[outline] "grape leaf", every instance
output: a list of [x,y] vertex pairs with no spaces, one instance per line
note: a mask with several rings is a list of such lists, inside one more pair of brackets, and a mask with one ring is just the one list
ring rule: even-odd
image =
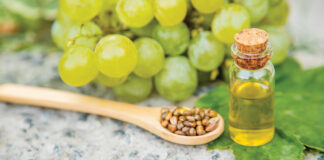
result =
[[[226,129],[222,136],[208,144],[208,149],[224,149],[228,148],[232,149],[237,159],[303,159],[303,155],[304,145],[324,152],[324,138],[321,133],[324,133],[324,128],[322,124],[324,121],[324,99],[323,95],[324,87],[324,67],[303,71],[298,63],[293,59],[288,59],[276,69],[276,82],[275,105],[275,121],[276,133],[274,139],[269,143],[265,145],[257,147],[249,147],[241,146],[233,142],[229,136],[228,129]],[[211,91],[201,98],[196,101],[196,106],[205,107],[211,107],[222,115],[225,121],[226,128],[228,125],[228,98],[229,94],[227,85],[222,85]]]
[[278,82],[276,90],[275,101],[276,108],[275,112],[276,116],[276,121],[275,123],[278,128],[281,128],[288,132],[292,133],[297,136],[302,143],[309,147],[324,151],[324,135],[323,137],[324,129],[323,125],[324,119],[324,74],[324,67],[319,67],[319,68],[303,71],[295,75],[288,77],[282,81]]

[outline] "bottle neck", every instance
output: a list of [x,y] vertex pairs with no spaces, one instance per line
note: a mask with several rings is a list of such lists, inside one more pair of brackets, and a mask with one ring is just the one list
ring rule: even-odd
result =
[[235,61],[236,65],[244,69],[251,70],[257,70],[263,68],[271,57],[272,53],[272,50],[271,45],[268,41],[267,47],[263,52],[259,53],[252,53],[254,54],[248,53],[244,53],[238,50],[236,44],[234,43],[231,48],[231,54]]

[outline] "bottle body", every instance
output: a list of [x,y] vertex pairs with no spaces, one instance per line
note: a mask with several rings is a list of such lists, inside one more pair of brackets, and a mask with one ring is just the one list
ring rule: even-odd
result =
[[275,82],[274,77],[275,71],[272,64],[269,60],[264,66],[254,70],[245,69],[236,63],[238,62],[233,63],[229,70],[230,87],[229,110],[229,126],[230,136],[232,140],[239,144],[249,146],[257,146],[262,145],[268,142],[273,138],[274,132],[274,92]]

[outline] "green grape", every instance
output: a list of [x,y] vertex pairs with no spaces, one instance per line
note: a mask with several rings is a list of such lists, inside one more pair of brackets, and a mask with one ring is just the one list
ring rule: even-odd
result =
[[[72,45],[71,42],[71,40],[79,35],[81,31],[81,24],[71,23],[70,24],[66,24],[62,26],[64,27],[63,31],[64,37],[63,41],[64,45],[63,49],[66,50]],[[74,39],[73,41],[75,41]]]
[[152,20],[148,25],[141,27],[134,28],[130,28],[130,29],[135,35],[143,37],[152,37],[153,32],[154,28],[158,25],[158,22],[156,20]]
[[66,29],[66,33],[65,46],[64,45],[65,51],[70,46],[75,44],[84,46],[89,48],[92,49],[94,48],[99,38],[102,34],[103,33],[101,29],[98,25],[91,21],[88,21],[83,24],[77,25],[78,24],[73,24],[64,28]]
[[95,64],[95,57],[93,52],[88,48],[82,46],[76,45],[74,45],[65,52],[61,58],[59,62],[58,69],[61,79],[66,83],[72,86],[82,86],[87,84],[91,81],[97,76],[98,72],[98,71]]
[[142,77],[147,78],[151,77],[157,74],[162,68],[164,64],[164,53],[163,49],[160,44],[156,41],[150,38],[139,38],[141,39],[137,39],[134,43],[138,51],[139,56],[138,57],[138,62],[134,71],[134,73],[138,76]]
[[178,24],[182,22],[184,19],[186,15],[187,11],[187,4],[186,0],[153,0],[154,8],[154,14],[159,23],[164,26],[173,26]]
[[187,98],[193,94],[198,84],[198,81],[197,72],[193,66],[192,66],[187,58],[183,56],[177,56],[173,57],[168,57],[166,60],[164,68],[155,76],[155,84],[156,88],[160,95],[161,95],[167,99],[173,101],[178,101],[183,100]]
[[54,42],[59,48],[63,49],[65,45],[64,41],[65,41],[64,27],[59,23],[61,22],[55,21],[54,22],[51,27],[51,35]]
[[277,65],[283,62],[286,58],[288,54],[290,45],[290,39],[287,31],[281,28],[279,28],[271,26],[263,26],[259,27],[261,28],[268,32],[269,36],[269,41],[271,44],[273,52],[272,54],[271,61],[274,65]]
[[61,7],[59,7],[57,11],[56,20],[57,22],[58,20],[61,24],[65,26],[69,26],[75,24],[81,24],[81,22],[76,21],[72,19],[65,13]]
[[220,66],[224,58],[225,52],[224,45],[215,38],[212,33],[208,31],[204,31],[195,36],[190,45],[188,50],[188,54],[190,61],[193,65],[195,67],[201,71],[205,71],[205,72],[214,70],[215,69]]
[[51,32],[52,38],[57,46],[62,49],[67,49],[68,35],[70,28],[72,28],[75,30],[79,24],[71,20],[62,10],[63,9],[58,9],[57,16],[57,18],[52,25]]
[[127,79],[125,83],[121,85],[117,86],[113,88],[114,94],[120,99],[127,102],[134,103],[139,102],[144,100],[149,96],[151,92],[153,87],[151,78],[141,78],[131,74]]
[[79,22],[84,22],[89,20],[93,18],[98,14],[101,9],[102,4],[102,0],[59,0],[59,3],[62,10],[72,19]]
[[256,24],[262,20],[264,18],[268,11],[269,7],[269,1],[267,0],[235,0],[236,3],[239,3],[245,7],[246,7],[249,13],[251,22],[252,24]]
[[191,0],[193,7],[199,11],[199,12],[207,14],[210,13],[212,13],[218,10],[223,6],[224,2],[224,0]]
[[74,21],[68,16],[64,12],[61,8],[58,8],[57,11],[56,20],[54,21],[57,21],[64,25],[67,25],[71,23],[74,23]]
[[261,24],[266,25],[280,26],[284,26],[286,23],[288,18],[289,12],[289,7],[287,2],[285,1],[287,0],[282,0],[279,4],[270,8],[269,8],[268,12],[264,18],[261,22]]
[[87,36],[100,35],[102,34],[102,31],[100,27],[95,23],[91,21],[89,21],[85,23],[81,26],[81,35]]
[[223,7],[215,16],[213,20],[211,28],[214,35],[222,42],[227,43],[225,44],[230,44],[234,42],[234,35],[244,29],[250,27],[250,20],[248,11],[243,7],[237,4],[228,4]]
[[93,22],[89,21],[90,22],[87,22],[82,25],[81,26],[81,32],[79,36],[75,39],[75,43],[73,44],[77,44],[85,46],[91,49],[94,49],[96,45],[97,41],[98,43],[99,38],[103,33],[103,32],[99,26]]
[[59,18],[54,22],[52,26],[51,33],[53,39],[55,43],[58,47],[63,49],[66,50],[72,45],[76,44],[88,47],[88,48],[93,49],[97,43],[98,39],[102,34],[103,33],[101,29],[98,25],[93,22],[89,21],[82,24],[75,23],[73,22],[67,21],[66,16],[65,19],[63,17],[61,13],[61,17],[59,20]]
[[116,34],[112,34],[104,37],[100,39],[97,45],[95,50],[97,61],[97,66],[100,72],[104,74],[109,77],[118,78],[126,76],[132,72],[134,70],[137,63],[138,55],[137,50],[134,44],[131,40],[124,36]]
[[117,4],[116,10],[119,18],[121,22],[130,27],[141,27],[147,25],[153,18],[153,8],[151,0],[119,0]]
[[107,87],[114,87],[122,84],[126,81],[127,77],[127,76],[119,78],[114,78],[103,75],[105,74],[99,73],[96,79],[98,82]]
[[161,45],[166,53],[172,56],[179,55],[183,53],[187,48],[189,44],[190,37],[190,33],[188,28],[185,23],[180,23],[180,24],[173,26],[162,26],[160,25],[156,26],[153,32],[153,38],[157,40]]
[[[88,37],[80,36],[82,37],[78,37],[74,42],[73,45],[81,45],[89,48],[90,49],[94,49],[98,40],[98,38],[96,37]],[[66,49],[69,47],[68,45]]]

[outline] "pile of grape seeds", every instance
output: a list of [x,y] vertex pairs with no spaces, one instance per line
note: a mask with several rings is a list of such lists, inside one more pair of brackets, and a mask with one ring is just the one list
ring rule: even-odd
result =
[[161,125],[169,130],[169,131],[178,135],[187,136],[196,136],[203,135],[216,129],[218,125],[219,119],[218,114],[210,109],[204,109],[195,107],[191,108],[185,107],[171,107],[169,108],[162,108],[161,111]]

